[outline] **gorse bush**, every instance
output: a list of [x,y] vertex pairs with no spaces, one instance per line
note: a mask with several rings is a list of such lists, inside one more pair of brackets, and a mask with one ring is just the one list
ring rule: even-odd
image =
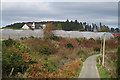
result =
[[69,43],[65,45],[67,46],[65,47],[70,48],[74,48],[74,46],[70,43]]
[[23,60],[22,55],[23,54],[15,52],[18,50],[14,47],[8,47],[10,48],[6,47],[3,46],[2,57],[2,63],[3,75],[9,75],[12,69],[13,68],[14,68],[13,75],[17,74],[19,72],[24,73],[26,71],[27,65]]
[[94,47],[94,51],[100,51],[100,47]]
[[31,53],[30,49],[26,48],[26,46],[23,46],[25,45],[18,43],[20,42],[17,42],[13,45],[18,49],[22,51],[22,52]]
[[[12,75],[16,75],[19,71],[20,72],[23,74],[26,70],[29,64],[24,61],[22,56],[24,52],[28,51],[29,50],[25,48],[25,46],[14,40],[10,39],[2,41],[2,65],[3,73],[2,71],[3,75],[4,76],[8,76],[10,73],[13,67],[14,69]],[[31,61],[30,63],[35,63]]]
[[15,47],[18,49],[23,50],[25,49],[25,46],[19,43],[15,43]]
[[9,47],[16,43],[15,40],[14,40],[10,38],[8,40],[4,40],[2,43],[6,46]]
[[61,39],[57,36],[52,36],[50,39],[52,40],[59,41]]

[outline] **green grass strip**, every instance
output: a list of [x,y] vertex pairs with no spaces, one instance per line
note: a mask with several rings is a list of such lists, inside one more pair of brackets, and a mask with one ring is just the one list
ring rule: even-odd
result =
[[110,76],[106,70],[105,71],[104,67],[99,64],[95,65],[97,66],[99,72],[100,78],[110,78]]

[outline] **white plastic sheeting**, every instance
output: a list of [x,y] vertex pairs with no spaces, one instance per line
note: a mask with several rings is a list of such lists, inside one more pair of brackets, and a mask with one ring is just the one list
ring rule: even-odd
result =
[[92,38],[95,39],[99,39],[100,37],[100,39],[104,37],[104,33],[106,34],[105,38],[107,39],[114,38],[114,37],[111,33],[107,32],[85,32],[73,31],[68,31],[60,30],[51,31],[54,33],[54,35],[63,37],[72,38],[84,38],[88,39]]
[[[96,39],[103,38],[104,37],[104,33],[106,34],[105,38],[108,39],[115,37],[110,33],[109,32],[86,32],[72,31],[57,30],[53,30],[55,31],[52,31],[55,36],[59,36],[69,38],[83,38],[90,39],[91,38]],[[1,29],[0,32],[2,32],[2,38],[4,39],[8,39],[9,37],[15,39],[19,39],[21,37],[31,37],[29,36],[39,37],[43,38],[44,36],[43,30],[19,30],[5,29]]]
[[7,29],[3,29],[5,30],[0,30],[2,33],[2,38],[5,39],[11,38],[14,39],[18,39],[22,37],[28,37],[32,36],[37,37],[41,37],[42,39],[43,35],[43,30],[17,30]]

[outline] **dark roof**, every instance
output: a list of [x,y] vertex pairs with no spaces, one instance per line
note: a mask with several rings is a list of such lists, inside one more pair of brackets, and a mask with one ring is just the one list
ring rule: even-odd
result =
[[30,24],[27,24],[28,27],[32,30],[33,30],[32,25],[33,24],[28,23]]
[[42,25],[40,24],[35,24],[35,29],[43,28],[42,27]]
[[30,27],[33,25],[29,23],[29,24],[26,25]]

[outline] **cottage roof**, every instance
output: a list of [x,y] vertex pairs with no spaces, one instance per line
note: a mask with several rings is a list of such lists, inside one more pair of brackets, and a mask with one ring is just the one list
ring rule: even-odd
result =
[[[35,29],[39,29],[42,28],[42,24],[35,24]],[[31,29],[34,30],[32,27],[33,24],[31,23],[27,23],[29,24],[25,24]]]
[[32,25],[33,24],[29,23],[27,25],[29,28],[33,30]]
[[42,28],[41,24],[35,24],[35,28],[37,29]]

